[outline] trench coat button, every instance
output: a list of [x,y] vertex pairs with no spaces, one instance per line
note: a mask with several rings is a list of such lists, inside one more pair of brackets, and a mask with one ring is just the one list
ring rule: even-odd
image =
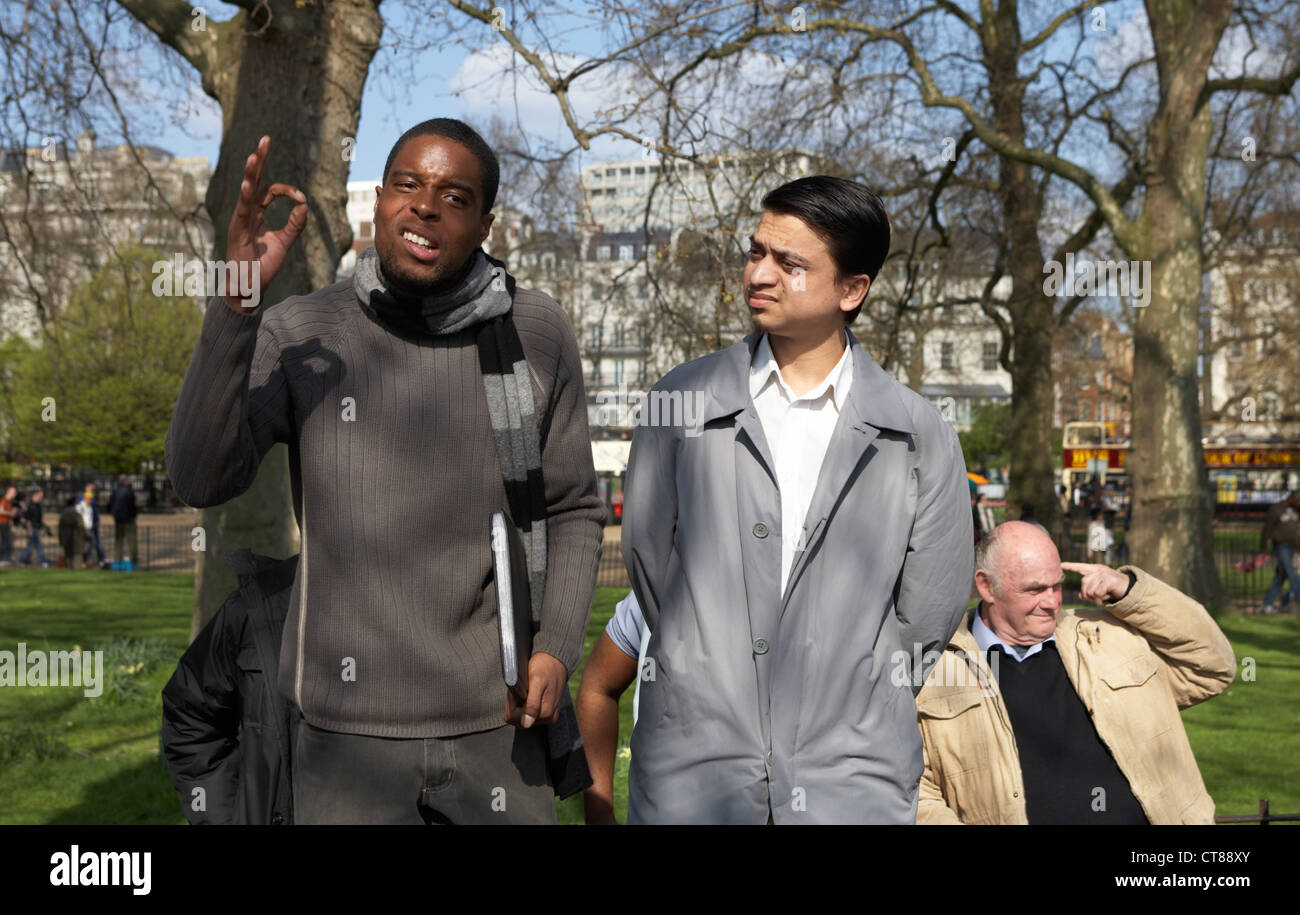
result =
[[766,754],[765,761],[766,759],[766,764],[769,768],[773,766],[774,762],[773,752],[770,749]]
[[756,538],[763,539],[768,536],[768,528],[764,522],[758,522],[753,526],[752,531],[753,534]]
[[766,653],[769,649],[769,644],[767,640],[763,638],[758,638],[753,643],[753,650],[755,654],[762,655]]
[[283,815],[276,812],[273,816],[271,820],[271,825],[282,825],[284,821]]

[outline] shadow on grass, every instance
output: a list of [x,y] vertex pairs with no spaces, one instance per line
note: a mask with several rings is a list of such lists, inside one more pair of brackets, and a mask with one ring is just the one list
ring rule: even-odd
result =
[[51,817],[47,822],[51,825],[172,825],[184,822],[177,797],[170,781],[165,764],[160,758],[153,757],[120,769],[110,776],[84,786],[76,803]]

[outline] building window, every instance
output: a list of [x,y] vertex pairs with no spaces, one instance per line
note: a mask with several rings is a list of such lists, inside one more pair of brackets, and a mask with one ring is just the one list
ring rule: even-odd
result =
[[604,173],[606,178],[613,178],[616,174],[616,170],[612,168],[607,168]]
[[990,341],[983,342],[982,359],[982,367],[983,371],[996,371],[999,366],[999,343]]
[[372,231],[373,225],[371,221],[362,221],[360,228],[361,228],[360,234],[362,239],[367,239],[372,237]]
[[591,327],[591,347],[593,351],[599,351],[602,344],[602,333],[603,327],[599,324],[593,324]]
[[1089,345],[1089,359],[1099,360],[1104,358],[1101,336],[1098,332],[1091,335]]
[[1239,339],[1234,339],[1228,344],[1226,352],[1228,360],[1235,361],[1241,361],[1244,357],[1244,347],[1243,342]]
[[621,261],[630,261],[634,259],[634,245],[619,245],[618,258]]
[[950,342],[941,342],[940,359],[940,368],[946,370],[953,370],[955,367],[954,348],[954,344]]
[[1263,355],[1273,355],[1278,351],[1277,332],[1277,326],[1271,322],[1263,322],[1261,329],[1261,347]]
[[622,385],[624,382],[624,360],[620,359],[616,359],[614,362],[614,386]]
[[596,250],[596,260],[601,261],[609,260],[610,256],[610,245],[599,245]]

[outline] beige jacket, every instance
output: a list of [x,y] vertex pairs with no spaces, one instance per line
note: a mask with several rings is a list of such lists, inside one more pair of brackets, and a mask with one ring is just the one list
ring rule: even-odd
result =
[[[1127,596],[1102,610],[1061,611],[1055,633],[1058,651],[1068,676],[1090,713],[1099,736],[1110,750],[1151,824],[1211,824],[1215,806],[1204,786],[1178,712],[1220,693],[1234,680],[1235,656],[1228,641],[1201,604],[1133,566],[1125,566],[1137,579]],[[1006,707],[971,632],[972,610],[950,641],[916,700],[924,751],[924,773],[919,786],[918,824],[1026,824],[1026,806],[1017,746]]]

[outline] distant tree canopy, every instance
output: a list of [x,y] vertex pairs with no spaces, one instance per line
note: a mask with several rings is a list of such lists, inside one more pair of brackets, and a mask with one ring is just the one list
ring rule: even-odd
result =
[[95,469],[109,473],[138,472],[142,461],[163,462],[165,436],[203,316],[193,298],[155,296],[153,264],[167,258],[162,252],[137,246],[119,248],[117,255],[74,292],[68,304],[48,322],[36,347],[15,338],[7,343],[6,362],[11,363],[4,406],[11,414],[8,449],[19,458]]
[[958,433],[967,468],[972,471],[982,467],[989,468],[1006,466],[1010,460],[1011,405],[1007,403],[988,403],[977,406],[970,430]]

